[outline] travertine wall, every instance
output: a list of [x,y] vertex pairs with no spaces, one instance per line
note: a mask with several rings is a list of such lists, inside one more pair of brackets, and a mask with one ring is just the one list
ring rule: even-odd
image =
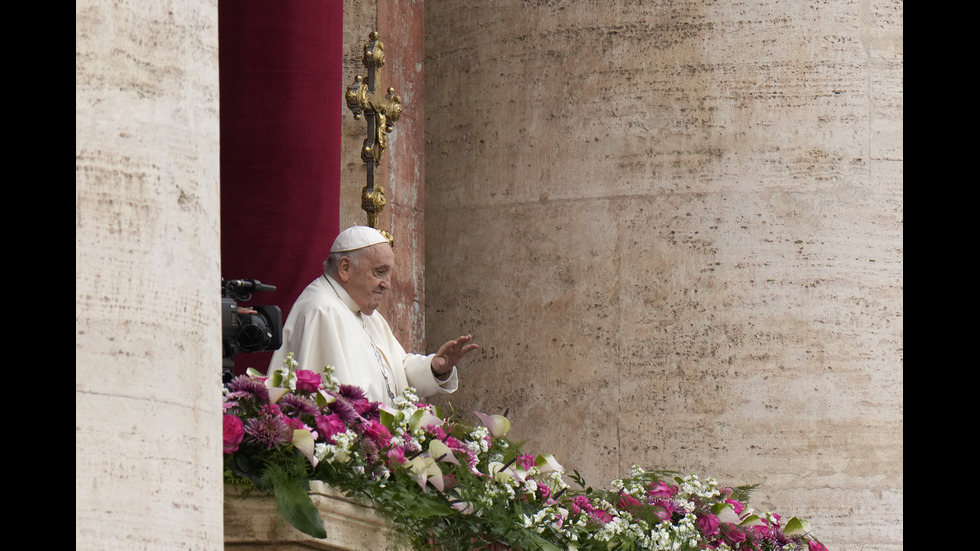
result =
[[221,368],[219,212],[218,38],[216,2],[177,0],[133,3],[86,0],[76,3],[76,549],[219,549],[223,548],[220,377]]
[[463,389],[450,400],[458,411],[510,412],[515,440],[526,439],[529,450],[553,452],[566,467],[578,469],[596,486],[628,473],[630,464],[697,472],[729,484],[762,483],[754,495],[755,507],[810,518],[817,533],[833,550],[894,550],[902,548],[903,450],[903,301],[902,2],[879,1],[802,3],[701,2],[444,0],[426,2],[426,333],[430,342],[472,331],[484,349],[463,368]]

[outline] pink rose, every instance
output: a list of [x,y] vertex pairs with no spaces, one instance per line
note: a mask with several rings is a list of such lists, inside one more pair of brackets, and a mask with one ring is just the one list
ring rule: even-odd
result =
[[354,400],[350,401],[351,405],[358,414],[363,416],[367,412],[373,408],[373,404],[369,401],[365,399],[366,400]]
[[244,433],[243,423],[240,418],[234,415],[226,414],[223,417],[223,448],[225,454],[231,454],[238,450],[238,448],[243,439]]
[[719,526],[722,536],[731,544],[737,544],[746,540],[746,535],[744,531],[736,525],[731,523],[724,523]]
[[704,536],[708,537],[716,535],[718,533],[719,525],[719,520],[713,513],[707,513],[707,514],[697,517],[696,524]]
[[827,548],[820,543],[814,540],[809,540],[808,545],[810,551],[828,551]]
[[677,492],[677,486],[669,486],[662,480],[658,480],[656,484],[651,484],[647,494],[651,497],[670,497]]
[[317,428],[324,441],[334,444],[333,436],[337,434],[345,432],[347,428],[342,419],[336,414],[325,416],[318,416],[316,419]]
[[318,374],[310,370],[301,370],[296,370],[296,386],[298,391],[305,392],[314,392],[319,389],[321,382],[321,376]]
[[670,520],[673,514],[676,509],[672,504],[666,501],[662,501],[651,504],[651,507],[654,513],[662,522],[666,522]]
[[391,439],[391,435],[388,429],[377,420],[371,420],[371,421],[363,424],[362,428],[365,436],[372,440],[381,447],[387,447],[389,444]]
[[622,508],[635,508],[642,507],[643,503],[629,495],[621,495],[619,506]]

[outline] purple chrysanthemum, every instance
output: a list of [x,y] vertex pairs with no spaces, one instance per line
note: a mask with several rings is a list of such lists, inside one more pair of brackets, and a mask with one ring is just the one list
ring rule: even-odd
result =
[[359,386],[346,384],[340,384],[337,391],[337,395],[344,398],[350,402],[364,401],[368,400],[364,391]]
[[261,401],[265,402],[269,401],[269,393],[263,382],[244,375],[239,375],[232,380],[228,384],[229,393],[226,398],[228,399],[239,398],[255,398]]
[[366,420],[380,420],[380,402],[367,402],[369,403],[360,402],[364,406],[359,410],[362,418]]
[[277,403],[282,408],[286,408],[287,411],[291,410],[300,415],[315,415],[319,413],[319,409],[314,401],[306,397],[289,393],[281,397]]
[[249,435],[257,442],[264,445],[270,449],[274,446],[291,441],[292,429],[281,416],[264,416],[262,417],[249,419],[246,423],[245,428],[245,432]]
[[347,399],[344,398],[336,393],[332,393],[335,399],[328,407],[332,413],[336,414],[346,423],[350,423],[360,418],[357,412]]

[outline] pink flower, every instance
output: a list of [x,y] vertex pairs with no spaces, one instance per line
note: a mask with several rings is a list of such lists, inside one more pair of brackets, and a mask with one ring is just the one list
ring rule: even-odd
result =
[[591,513],[592,517],[599,521],[603,523],[607,523],[612,522],[613,518],[611,514],[603,510],[599,509],[594,509]]
[[623,508],[633,508],[642,507],[643,503],[629,495],[621,495],[619,506]]
[[814,540],[809,540],[808,545],[810,551],[828,551],[826,547],[820,543]]
[[313,371],[300,369],[296,371],[296,386],[298,391],[305,392],[314,392],[319,389],[321,382],[321,376]]
[[244,429],[243,424],[240,418],[234,415],[225,414],[223,417],[223,448],[225,454],[231,454],[238,450],[239,445],[242,441],[244,434]]
[[741,515],[742,511],[744,510],[744,505],[740,502],[736,500],[732,499],[727,499],[724,501],[733,507],[734,511],[737,515]]
[[370,401],[366,400],[356,400],[349,402],[358,414],[363,415],[372,409],[373,405]]
[[526,471],[527,470],[536,465],[533,457],[529,454],[520,454],[515,457],[520,467]]
[[578,514],[581,510],[585,509],[587,511],[591,510],[592,507],[587,498],[584,496],[579,495],[574,497],[571,501],[570,508],[573,514]]
[[677,486],[668,486],[664,481],[658,481],[654,484],[651,484],[647,494],[651,497],[664,498],[668,498],[674,495],[677,490]]
[[406,462],[405,456],[403,448],[397,446],[390,449],[387,453],[387,457],[392,461],[402,464]]
[[746,533],[736,525],[731,523],[724,523],[719,526],[722,536],[731,544],[737,544],[746,540]]
[[300,430],[308,428],[302,420],[298,418],[290,417],[284,417],[285,422],[287,426],[294,430]]
[[390,443],[391,435],[388,429],[377,420],[372,420],[361,425],[364,435],[375,442],[379,447],[387,447]]
[[324,441],[333,444],[337,443],[332,438],[337,434],[343,433],[348,429],[340,416],[335,414],[324,416],[318,416],[316,419],[317,428]]
[[709,513],[698,517],[696,521],[697,526],[704,536],[708,537],[716,535],[718,533],[719,525],[719,520],[713,513]]
[[666,501],[662,501],[651,504],[654,514],[663,522],[671,521],[670,520],[676,509],[672,504]]

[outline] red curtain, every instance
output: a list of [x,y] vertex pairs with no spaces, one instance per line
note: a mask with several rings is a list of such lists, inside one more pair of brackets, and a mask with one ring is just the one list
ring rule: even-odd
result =
[[[220,157],[221,185],[221,273],[223,279],[254,279],[278,287],[275,293],[255,293],[248,305],[274,304],[282,308],[284,321],[295,298],[321,271],[321,265],[338,230],[339,214],[341,116],[343,111],[342,53],[343,4],[338,0],[219,0]],[[265,371],[272,352],[239,354],[236,360],[236,374],[250,366]]]

